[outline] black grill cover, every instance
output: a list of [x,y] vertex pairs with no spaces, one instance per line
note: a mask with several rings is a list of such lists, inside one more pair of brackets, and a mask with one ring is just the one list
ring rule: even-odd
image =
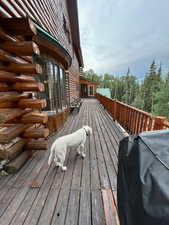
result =
[[121,225],[169,225],[169,130],[164,130],[160,131],[146,132],[140,134],[136,136],[130,136],[125,138],[120,142],[119,157],[117,193],[118,204],[118,208]]

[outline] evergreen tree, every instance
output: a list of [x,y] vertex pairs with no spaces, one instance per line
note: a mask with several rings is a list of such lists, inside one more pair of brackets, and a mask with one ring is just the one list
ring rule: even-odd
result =
[[159,91],[161,83],[161,69],[160,67],[157,73],[156,70],[156,65],[154,60],[150,66],[149,72],[147,76],[145,77],[144,82],[144,110],[148,112],[153,112],[154,110],[155,98],[155,94]]
[[169,120],[169,73],[168,73],[164,83],[162,85],[160,90],[156,94],[156,104],[154,106],[154,114],[161,116],[164,116],[168,118]]

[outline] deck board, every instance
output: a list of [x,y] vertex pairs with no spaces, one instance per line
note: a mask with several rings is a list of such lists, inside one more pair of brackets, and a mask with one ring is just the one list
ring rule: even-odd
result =
[[[68,170],[64,172],[54,166],[54,162],[49,168],[47,162],[49,151],[43,152],[38,150],[17,174],[0,178],[0,224],[3,225],[66,225],[106,225],[105,205],[103,197],[104,190],[108,190],[112,192],[112,198],[115,206],[117,205],[115,196],[116,190],[117,164],[118,145],[120,141],[124,136],[123,132],[99,103],[96,99],[84,99],[79,113],[73,113],[60,131],[55,135],[50,138],[50,145],[57,137],[71,133],[85,125],[91,126],[93,130],[93,135],[87,139],[85,147],[86,149],[86,159],[77,156],[74,148],[68,149],[65,164]],[[114,212],[108,212],[110,217],[114,215]],[[112,219],[116,222],[116,217]]]

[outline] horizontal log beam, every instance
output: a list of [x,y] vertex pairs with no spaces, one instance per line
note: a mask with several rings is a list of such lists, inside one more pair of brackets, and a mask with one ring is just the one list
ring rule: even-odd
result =
[[5,103],[19,101],[17,100],[30,98],[32,97],[32,93],[18,94],[14,92],[15,93],[10,92],[12,93],[3,94],[5,95],[0,96],[0,103]]
[[26,143],[25,139],[20,139],[20,140],[13,144],[8,148],[4,150],[0,149],[0,158],[2,159],[11,160],[15,158],[18,154],[22,152],[23,148]]
[[2,27],[9,35],[16,36],[20,35],[23,36],[31,36],[36,35],[36,28],[34,23],[31,19],[27,18],[0,18],[0,23]]
[[25,83],[29,82],[33,82],[32,83],[36,82],[35,78],[31,76],[27,76],[23,75],[22,76],[18,76],[14,73],[4,71],[0,71],[0,82],[6,82],[10,83],[21,82],[27,82]]
[[0,103],[0,108],[16,108],[16,104],[12,102],[4,102]]
[[16,158],[6,165],[4,167],[6,172],[7,171],[9,173],[16,173],[26,162],[30,157],[30,155],[29,151],[25,151],[23,152]]
[[24,63],[27,61],[23,60],[22,59],[12,55],[9,53],[1,49],[0,50],[0,61],[10,63],[16,63],[16,64],[20,63]]
[[20,83],[22,82],[19,82],[15,83],[15,84],[11,86],[12,90],[19,91],[28,91],[37,92],[41,92],[45,90],[44,85],[43,83],[36,83],[38,82],[34,83],[36,82],[32,83],[28,83],[26,82]]
[[42,67],[38,64],[32,64],[26,63],[28,64],[11,64],[7,66],[8,65],[4,66],[0,66],[0,70],[11,72],[19,74],[38,74],[42,73]]
[[15,41],[15,39],[7,34],[1,26],[0,29],[0,40],[11,41]]
[[41,109],[45,108],[47,104],[45,99],[22,99],[23,100],[19,100],[19,102],[17,104],[18,107],[23,108],[28,108],[37,109]]
[[22,115],[24,111],[22,109],[18,109],[18,108],[16,109],[11,109],[13,110],[9,109],[0,109],[0,123],[4,123],[8,121],[13,119]]
[[0,128],[0,143],[8,143],[13,139],[18,136],[31,125],[19,124],[14,125],[9,127],[5,127],[5,126]]
[[25,147],[26,150],[46,150],[48,149],[48,145],[47,140],[41,139],[36,140],[38,139],[31,139],[29,140],[28,141]]
[[28,83],[28,82],[32,83],[36,82],[35,78],[31,76],[25,75],[20,75],[22,76],[17,76],[16,78],[16,82],[24,82]]
[[28,128],[22,135],[23,137],[28,138],[35,138],[33,139],[40,138],[45,138],[49,136],[49,129],[45,128]]
[[16,53],[14,54],[25,56],[29,56],[40,55],[40,52],[37,44],[31,41],[23,41],[17,42],[19,41],[13,42],[6,41],[1,44],[0,43],[0,48],[11,53]]
[[37,124],[35,123],[46,124],[48,121],[48,115],[43,113],[32,112],[27,114],[26,114],[23,116],[22,117],[20,120],[21,123],[28,124]]

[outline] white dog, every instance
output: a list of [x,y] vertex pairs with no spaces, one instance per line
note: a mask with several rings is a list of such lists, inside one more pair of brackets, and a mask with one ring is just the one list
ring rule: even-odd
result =
[[64,136],[60,137],[52,144],[51,149],[50,155],[48,160],[48,164],[50,165],[52,161],[53,155],[54,157],[54,161],[56,165],[57,166],[61,167],[63,171],[67,171],[67,167],[65,166],[63,166],[65,160],[67,149],[67,147],[76,147],[77,149],[77,153],[82,156],[83,159],[86,156],[85,153],[84,145],[86,141],[86,136],[87,136],[92,134],[92,130],[91,127],[87,126],[83,126],[82,128],[71,134]]

